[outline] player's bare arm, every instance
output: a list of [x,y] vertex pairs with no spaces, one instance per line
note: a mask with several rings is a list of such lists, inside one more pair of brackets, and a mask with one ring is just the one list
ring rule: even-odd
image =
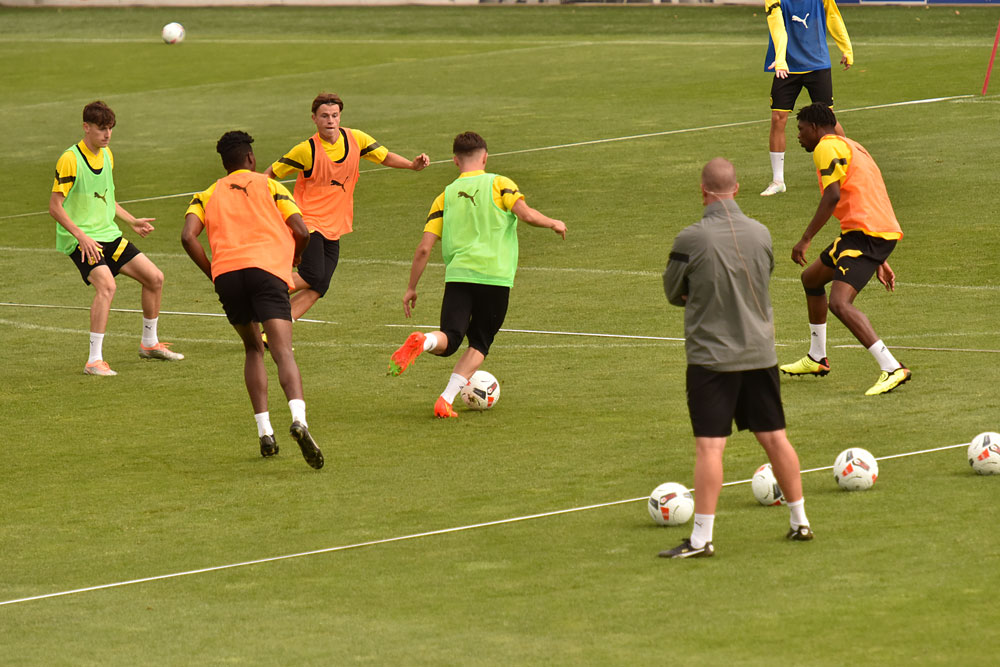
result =
[[82,258],[90,264],[95,264],[100,260],[102,245],[89,237],[75,224],[66,212],[64,208],[65,195],[59,192],[53,192],[50,198],[49,211],[50,215],[75,238],[81,250]]
[[428,262],[433,247],[439,237],[431,232],[424,232],[414,254],[408,286],[403,298],[404,312],[407,318],[411,317],[411,311],[415,306],[417,298],[416,288]]
[[809,247],[811,241],[831,217],[840,199],[840,184],[835,181],[826,187],[824,191],[816,212],[808,225],[799,242],[793,247],[791,255],[793,261],[802,266],[806,266],[805,254]]
[[293,258],[293,266],[297,266],[300,262],[302,254],[308,245],[310,238],[310,234],[300,214],[294,213],[286,219],[286,223],[292,231],[295,243],[295,248]]
[[895,282],[895,273],[887,262],[885,262],[879,266],[876,272],[876,276],[880,283],[884,285],[888,292],[894,292]]
[[430,163],[429,157],[426,153],[422,153],[412,160],[406,158],[390,151],[381,164],[394,168],[403,169],[407,169],[415,171],[420,171],[427,167]]
[[204,229],[204,224],[198,216],[192,213],[188,213],[185,217],[185,222],[181,237],[182,244],[185,250],[194,263],[211,279],[211,263],[199,239],[200,235]]
[[514,205],[511,210],[521,221],[533,226],[552,229],[556,234],[560,235],[562,239],[566,238],[567,227],[563,221],[551,218],[526,204],[523,199],[519,199]]
[[123,220],[138,234],[142,237],[146,236],[155,229],[151,223],[156,218],[138,218],[134,216],[116,202],[116,215]]

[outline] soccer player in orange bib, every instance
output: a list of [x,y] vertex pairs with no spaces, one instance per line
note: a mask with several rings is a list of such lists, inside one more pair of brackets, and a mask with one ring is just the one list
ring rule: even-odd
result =
[[293,295],[291,302],[293,320],[300,318],[326,293],[339,260],[340,237],[353,231],[353,195],[358,180],[360,158],[389,167],[421,171],[430,164],[429,157],[423,153],[411,160],[389,151],[364,131],[341,127],[341,116],[345,103],[334,93],[322,93],[313,100],[311,117],[317,131],[310,139],[299,143],[265,170],[267,177],[282,179],[297,172],[293,195],[312,237],[294,276]]
[[[813,238],[833,215],[840,221],[841,233],[800,276],[806,293],[811,340],[809,353],[800,360],[778,367],[785,374],[825,376],[831,369],[826,354],[826,322],[829,309],[873,356],[882,371],[877,382],[864,393],[869,396],[887,393],[911,379],[911,371],[898,361],[875,332],[869,320],[854,304],[854,300],[874,274],[889,292],[894,290],[895,276],[887,260],[903,233],[893,211],[880,170],[866,149],[853,140],[835,134],[836,116],[825,103],[815,103],[799,110],[797,117],[800,143],[806,151],[812,153],[822,195],[818,208],[798,243],[792,248],[791,259],[801,266],[806,266],[805,254]],[[824,287],[831,282],[829,300]]]
[[[296,440],[307,463],[316,470],[324,466],[324,458],[308,429],[301,377],[292,348],[292,323],[288,290],[292,283],[292,270],[309,242],[309,235],[298,209],[287,188],[255,171],[256,161],[251,146],[253,139],[246,132],[232,131],[221,136],[216,146],[228,175],[193,197],[186,214],[181,243],[195,264],[212,280],[228,320],[242,340],[245,350],[244,376],[257,424],[261,456],[269,457],[279,453],[268,413],[268,379],[263,357],[264,349],[258,322],[271,339],[269,351],[277,366],[279,381],[288,402],[292,419],[290,434]],[[206,229],[212,255],[209,260],[199,239],[201,232]]]

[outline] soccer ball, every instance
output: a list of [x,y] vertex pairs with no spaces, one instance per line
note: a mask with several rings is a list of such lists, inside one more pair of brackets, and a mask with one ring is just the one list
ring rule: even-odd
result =
[[182,42],[185,36],[185,29],[180,23],[172,22],[167,24],[162,28],[161,35],[164,42],[168,44],[176,44]]
[[776,506],[785,504],[785,499],[783,493],[778,484],[773,472],[771,464],[767,463],[760,466],[754,474],[751,480],[751,488],[754,496],[761,505],[770,506]]
[[487,410],[495,405],[500,395],[500,386],[497,379],[491,374],[485,371],[479,370],[473,374],[466,385],[462,387],[460,394],[463,401],[469,409],[477,411]]
[[870,452],[861,448],[850,448],[842,452],[837,456],[833,468],[838,485],[843,489],[851,491],[867,490],[873,486],[878,477],[878,463]]
[[686,523],[694,513],[694,502],[692,494],[683,484],[668,482],[655,487],[649,498],[648,505],[649,514],[656,523],[662,525],[680,525]]
[[984,432],[973,438],[967,452],[970,465],[977,474],[984,475],[1000,474],[1000,433],[992,432]]

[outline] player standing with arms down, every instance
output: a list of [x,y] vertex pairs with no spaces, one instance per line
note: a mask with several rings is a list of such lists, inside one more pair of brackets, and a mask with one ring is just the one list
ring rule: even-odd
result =
[[[911,372],[895,358],[874,331],[869,320],[854,304],[854,299],[875,274],[888,291],[894,291],[895,276],[887,260],[903,234],[896,218],[879,168],[864,147],[850,139],[835,134],[836,118],[832,110],[824,104],[818,103],[800,109],[797,115],[800,143],[805,150],[812,153],[822,194],[817,210],[791,254],[792,260],[806,267],[805,254],[813,238],[833,215],[840,221],[841,233],[800,276],[806,293],[811,341],[809,353],[799,361],[779,367],[782,372],[792,375],[826,375],[831,368],[826,356],[826,322],[829,309],[873,356],[882,370],[878,382],[865,392],[867,396],[888,393],[911,378]],[[832,282],[829,301],[824,286]]]
[[[268,458],[279,452],[268,413],[268,379],[263,357],[264,349],[257,322],[271,338],[269,350],[278,368],[279,380],[293,417],[289,433],[297,442],[307,463],[316,470],[324,466],[324,457],[308,430],[301,378],[292,347],[292,327],[288,289],[292,284],[292,266],[297,263],[309,241],[309,235],[296,205],[287,189],[275,181],[255,172],[256,162],[251,146],[254,139],[244,132],[232,130],[221,137],[216,146],[228,175],[194,197],[186,213],[182,241],[185,250],[198,267],[212,280],[229,322],[240,336],[245,348],[244,376],[257,424],[261,455]],[[206,229],[212,253],[210,261],[198,237]]]
[[169,344],[158,341],[157,326],[162,294],[163,274],[152,261],[123,236],[115,221],[116,216],[124,220],[141,238],[153,231],[152,218],[136,218],[116,202],[113,176],[114,158],[108,146],[117,119],[114,113],[103,101],[94,101],[83,109],[83,140],[66,150],[58,160],[48,213],[56,220],[56,248],[73,260],[86,284],[95,286],[95,294],[90,311],[90,354],[84,369],[85,374],[101,376],[117,375],[103,359],[103,344],[112,303],[116,290],[116,274],[122,273],[140,283],[143,325],[139,354],[142,358],[174,361],[184,359],[183,355],[169,350]]
[[694,527],[690,538],[677,547],[658,554],[666,558],[712,557],[715,512],[723,481],[723,453],[734,419],[740,430],[749,429],[764,449],[790,508],[790,529],[786,537],[797,542],[814,539],[805,512],[798,456],[787,438],[778,377],[769,281],[774,265],[770,234],[765,226],[743,214],[733,198],[740,188],[731,162],[717,157],[704,166],[700,183],[705,210],[701,221],[682,230],[676,237],[662,280],[668,302],[684,308],[685,346],[688,365],[686,375],[687,401],[696,443]]
[[326,293],[339,260],[339,238],[353,230],[353,215],[354,191],[358,180],[360,158],[389,167],[421,171],[430,164],[429,157],[423,153],[411,160],[389,151],[369,135],[359,130],[341,127],[341,116],[344,106],[340,97],[331,93],[322,93],[313,100],[311,117],[317,130],[311,138],[298,144],[264,171],[268,177],[282,179],[293,173],[298,173],[294,189],[294,197],[301,210],[304,221],[311,233],[311,240],[295,275],[291,304],[293,321],[300,318]]
[[473,131],[457,135],[453,143],[454,162],[461,173],[433,203],[413,259],[408,287],[403,299],[404,311],[409,318],[417,300],[416,288],[434,245],[440,238],[446,270],[446,284],[440,313],[440,330],[429,333],[413,332],[391,357],[389,374],[400,375],[424,350],[441,357],[453,355],[467,335],[469,346],[456,364],[446,388],[436,400],[433,413],[439,418],[458,417],[452,406],[455,397],[484,360],[505,318],[518,260],[517,220],[533,226],[551,229],[565,240],[566,224],[544,215],[526,204],[523,195],[509,178],[485,171],[488,154],[486,141]]
[[[769,44],[765,62],[767,71],[774,70],[771,91],[771,117],[769,143],[772,181],[760,195],[767,196],[785,192],[784,171],[784,156],[786,145],[785,129],[789,113],[794,109],[796,100],[803,87],[809,92],[811,101],[833,106],[833,92],[830,57],[825,36],[828,30],[842,53],[840,61],[846,71],[854,64],[853,51],[850,39],[835,0],[764,0],[769,31]],[[844,135],[843,130],[837,125],[837,134]]]

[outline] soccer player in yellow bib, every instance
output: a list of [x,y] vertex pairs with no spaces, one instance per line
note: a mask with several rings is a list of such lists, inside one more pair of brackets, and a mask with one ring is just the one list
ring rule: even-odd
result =
[[[825,376],[831,370],[826,354],[826,322],[829,309],[873,356],[882,371],[878,380],[865,395],[877,395],[889,392],[910,379],[911,371],[898,361],[875,332],[869,320],[854,304],[854,300],[874,274],[889,292],[894,290],[895,276],[887,261],[897,242],[903,235],[891,205],[880,170],[864,147],[850,139],[835,134],[836,116],[825,103],[816,103],[799,110],[797,117],[800,143],[806,151],[812,153],[822,195],[816,211],[798,243],[792,248],[791,259],[801,266],[806,266],[805,254],[813,238],[832,216],[840,221],[841,233],[800,275],[806,295],[811,339],[809,354],[799,360],[779,367],[785,374]],[[829,299],[824,288],[831,283]]]
[[124,238],[115,220],[116,216],[124,220],[142,238],[154,230],[152,218],[136,218],[116,202],[113,176],[114,158],[108,146],[117,119],[114,113],[103,101],[94,101],[83,109],[83,140],[66,150],[58,160],[48,211],[56,222],[56,247],[73,261],[86,284],[95,286],[95,293],[90,310],[90,354],[84,369],[84,374],[100,376],[118,375],[103,358],[103,343],[116,286],[115,276],[122,273],[140,283],[143,325],[138,354],[142,358],[174,361],[184,359],[183,355],[169,349],[169,344],[158,341],[158,318],[162,295],[163,275],[156,265],[133,244]]
[[519,220],[533,226],[551,229],[565,240],[566,226],[562,221],[548,217],[526,204],[516,184],[508,178],[484,171],[488,155],[486,141],[475,132],[464,132],[453,141],[454,162],[461,173],[433,203],[412,262],[409,283],[403,299],[404,313],[409,318],[417,300],[417,286],[435,243],[441,239],[446,283],[440,314],[440,330],[425,334],[415,330],[391,356],[389,374],[400,375],[424,350],[440,357],[453,355],[467,335],[469,346],[456,364],[445,389],[436,400],[433,413],[439,418],[458,417],[452,406],[455,397],[484,360],[496,335],[504,321],[518,260],[517,224]]
[[341,116],[344,106],[342,99],[334,93],[322,93],[313,100],[311,117],[317,131],[311,138],[298,144],[267,168],[265,173],[269,178],[282,179],[297,173],[294,195],[310,234],[310,242],[294,277],[294,293],[291,302],[293,320],[302,317],[327,291],[339,260],[340,238],[353,230],[353,195],[358,180],[360,158],[388,167],[421,171],[430,164],[429,158],[424,152],[411,160],[389,151],[364,131],[341,127]]

